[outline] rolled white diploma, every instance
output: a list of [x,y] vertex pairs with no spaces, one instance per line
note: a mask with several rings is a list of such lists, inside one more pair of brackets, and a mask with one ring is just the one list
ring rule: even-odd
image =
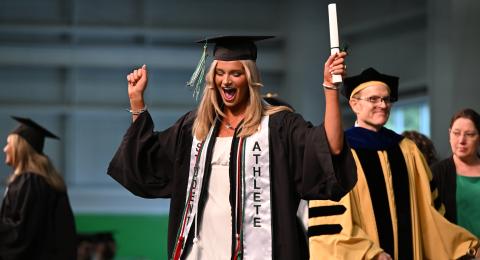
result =
[[[338,28],[337,19],[336,4],[332,3],[328,5],[329,23],[330,40],[331,54],[338,53],[339,51],[339,45]],[[332,76],[332,82],[334,83],[338,83],[342,82],[342,78],[341,75],[337,75],[335,74],[333,75]]]

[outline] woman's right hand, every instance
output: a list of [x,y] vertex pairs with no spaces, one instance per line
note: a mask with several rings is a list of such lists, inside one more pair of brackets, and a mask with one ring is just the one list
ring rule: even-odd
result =
[[143,67],[134,70],[129,74],[127,75],[128,87],[128,94],[130,101],[131,109],[136,110],[143,109],[145,106],[143,96],[144,92],[147,87],[148,79],[147,74],[147,70],[146,65],[141,66]]

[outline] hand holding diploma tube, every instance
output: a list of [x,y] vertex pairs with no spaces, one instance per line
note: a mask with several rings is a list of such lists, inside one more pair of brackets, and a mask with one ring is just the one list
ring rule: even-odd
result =
[[[336,4],[332,3],[328,5],[329,23],[330,40],[331,54],[339,53],[340,52],[339,43],[338,28],[337,19]],[[338,74],[333,74],[332,77],[332,82],[334,83],[338,83],[342,82],[342,76]]]

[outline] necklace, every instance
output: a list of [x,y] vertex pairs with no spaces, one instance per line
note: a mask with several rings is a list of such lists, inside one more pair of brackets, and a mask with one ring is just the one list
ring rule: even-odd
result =
[[233,130],[235,129],[230,123],[223,121],[221,122],[223,122],[226,129]]
[[233,126],[230,122],[226,121],[226,118],[224,118],[220,120],[223,125],[224,125],[226,129],[235,131],[238,126],[239,128],[239,126],[243,121],[243,115],[242,118],[239,123],[237,121],[237,126]]

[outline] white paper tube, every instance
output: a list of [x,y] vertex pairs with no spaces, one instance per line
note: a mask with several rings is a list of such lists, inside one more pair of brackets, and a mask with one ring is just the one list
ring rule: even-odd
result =
[[338,31],[337,18],[336,5],[337,4],[333,3],[328,5],[329,22],[330,42],[330,47],[333,48],[339,48],[339,44]]
[[[338,53],[339,51],[339,43],[338,28],[337,19],[336,4],[332,3],[328,5],[329,23],[330,40],[331,54]],[[337,83],[342,82],[342,78],[341,75],[332,75],[332,81],[333,83]]]

